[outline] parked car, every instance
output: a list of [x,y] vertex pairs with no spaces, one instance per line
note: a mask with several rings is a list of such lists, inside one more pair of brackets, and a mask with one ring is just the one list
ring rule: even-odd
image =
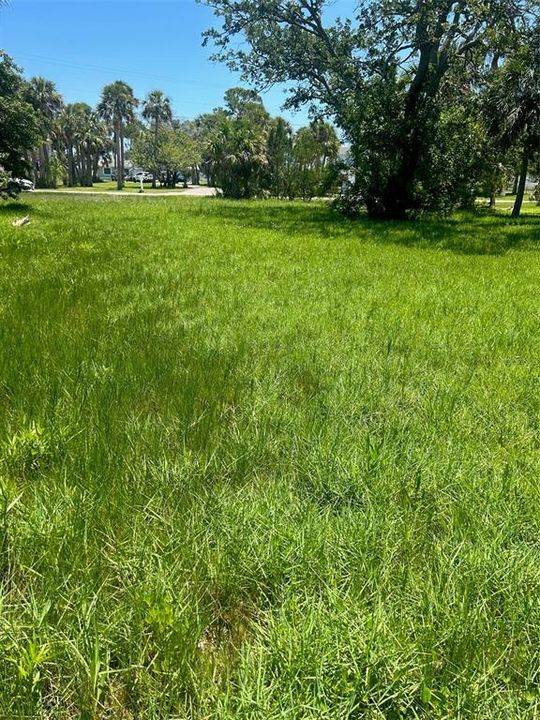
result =
[[140,171],[142,172],[138,172],[133,175],[133,181],[137,183],[141,183],[141,178],[143,183],[154,181],[153,180],[153,174],[149,172]]
[[18,185],[21,191],[34,191],[34,183],[30,180],[26,178],[12,178],[11,182],[12,182]]

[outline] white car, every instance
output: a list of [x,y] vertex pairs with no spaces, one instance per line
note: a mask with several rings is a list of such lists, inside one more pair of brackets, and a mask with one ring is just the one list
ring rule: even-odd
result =
[[136,173],[133,177],[134,182],[136,182],[140,183],[142,179],[142,183],[148,182],[152,182],[153,180],[153,174],[149,172],[145,172],[141,171],[141,172]]
[[26,191],[34,191],[34,183],[30,180],[26,178],[14,178],[11,180],[19,186],[21,190]]

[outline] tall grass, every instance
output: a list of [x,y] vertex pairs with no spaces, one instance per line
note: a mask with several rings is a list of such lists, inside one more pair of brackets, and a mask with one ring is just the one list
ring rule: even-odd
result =
[[[407,224],[352,223],[335,217],[321,205],[182,200],[35,197],[26,205],[0,209],[0,716],[7,718],[294,720],[382,718],[535,718],[540,716],[540,373],[539,368],[540,216],[528,215],[517,223],[499,215]],[[10,219],[30,212],[32,225],[12,229]]]

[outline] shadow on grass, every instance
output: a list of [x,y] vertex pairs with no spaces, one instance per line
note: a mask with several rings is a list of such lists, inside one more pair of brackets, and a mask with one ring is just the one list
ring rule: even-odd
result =
[[309,235],[320,238],[347,240],[359,240],[381,244],[389,244],[418,248],[436,248],[453,251],[460,254],[499,255],[514,249],[525,250],[540,250],[540,215],[524,214],[520,219],[513,219],[497,212],[462,212],[448,218],[425,218],[414,221],[376,221],[363,217],[353,220],[345,218],[323,203],[298,204],[253,202],[253,204],[216,201],[215,209],[219,215],[242,226],[268,230],[276,230],[292,235]]
[[0,202],[0,217],[17,217],[28,214],[31,212],[36,212],[35,206],[19,201],[11,201],[9,200],[4,202]]

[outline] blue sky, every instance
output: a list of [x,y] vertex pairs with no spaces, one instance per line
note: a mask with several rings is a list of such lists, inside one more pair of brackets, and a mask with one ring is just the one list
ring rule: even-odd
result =
[[[26,76],[42,75],[54,81],[67,102],[84,101],[92,105],[97,104],[102,86],[118,79],[126,80],[133,88],[137,97],[142,98],[150,90],[157,88],[164,90],[172,99],[175,114],[181,117],[192,118],[221,104],[224,90],[238,84],[240,80],[223,65],[210,62],[208,48],[201,47],[201,33],[213,24],[214,18],[210,9],[191,0],[10,0],[8,7],[0,10],[0,47],[6,50],[25,71]],[[264,95],[264,102],[270,112],[278,114],[284,98],[283,90],[274,88]],[[283,113],[297,127],[307,122],[307,113]]]

